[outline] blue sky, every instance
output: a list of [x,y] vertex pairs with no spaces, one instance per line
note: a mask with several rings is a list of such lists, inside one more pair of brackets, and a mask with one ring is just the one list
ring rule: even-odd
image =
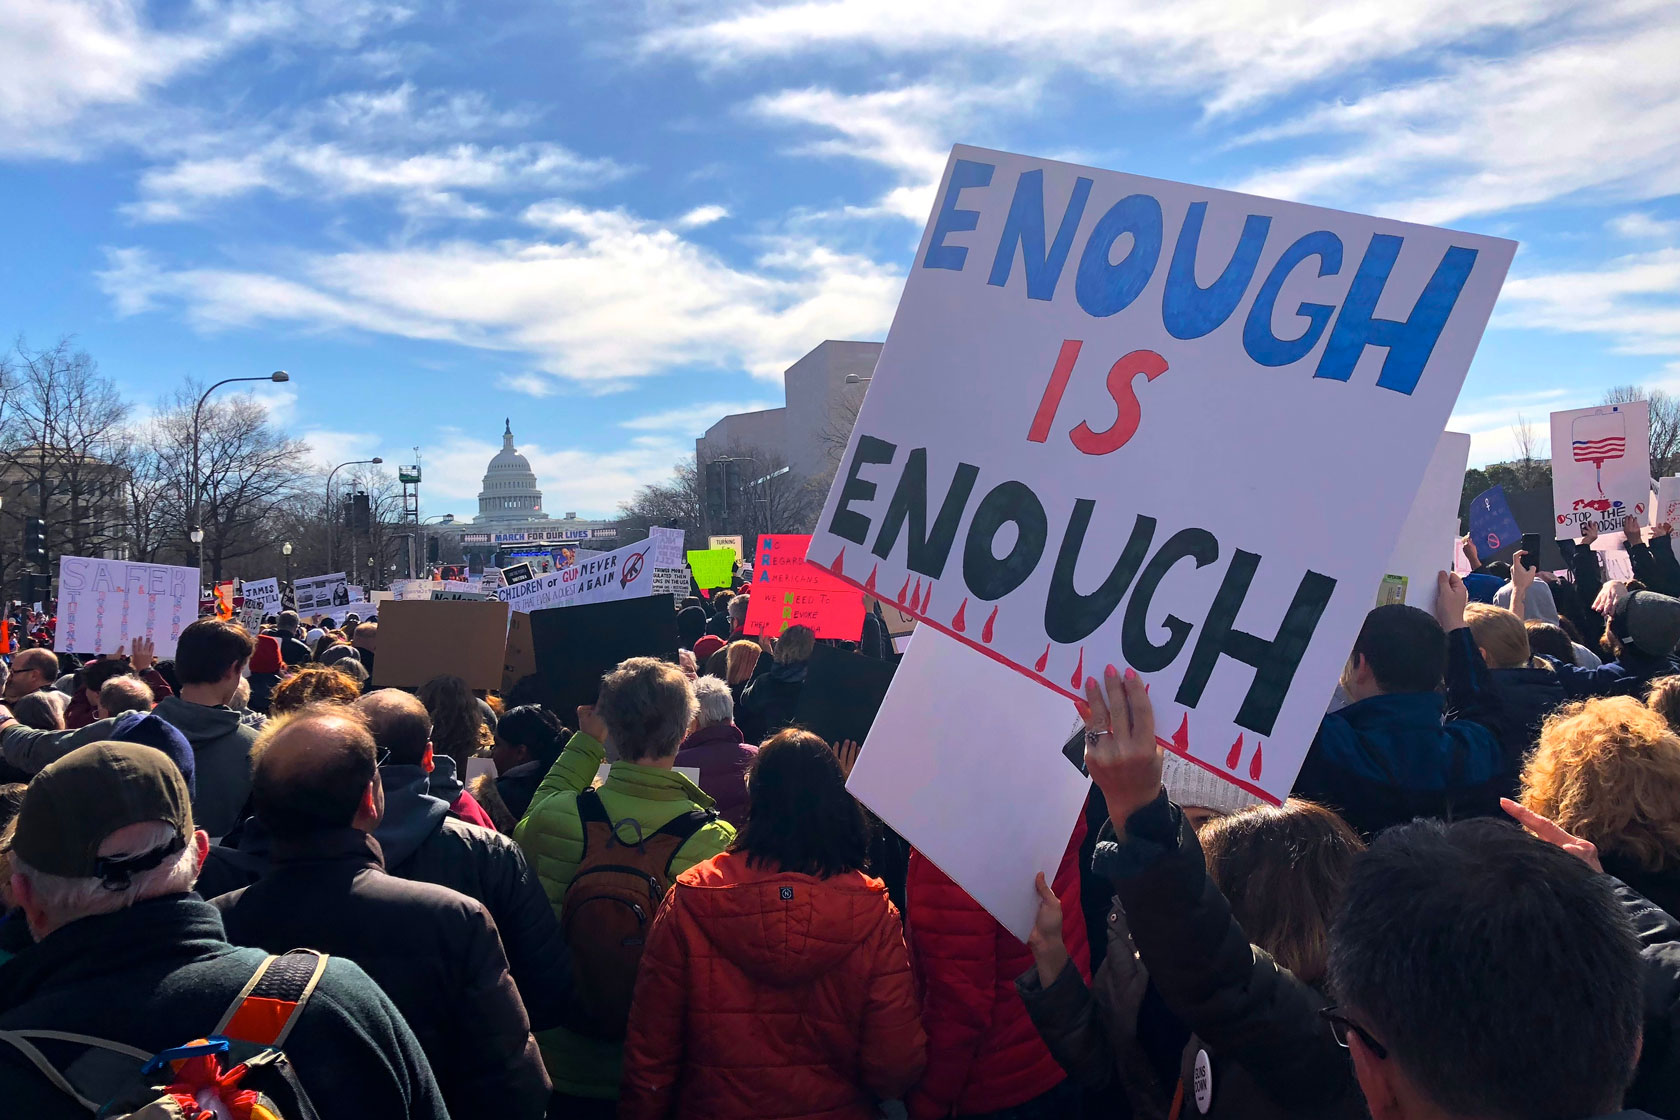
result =
[[1523,244],[1460,401],[1455,427],[1474,432],[1476,461],[1508,453],[1512,419],[1594,402],[1610,384],[1680,385],[1680,3],[1648,2],[1270,0],[1080,5],[1002,0],[817,0],[782,5],[686,0],[578,4],[356,0],[8,0],[0,9],[1,328],[41,344],[70,331],[135,401],[152,402],[188,374],[206,380],[289,369],[293,383],[262,394],[323,461],[424,456],[426,513],[468,512],[506,414],[541,478],[551,512],[608,513],[640,483],[660,478],[722,412],[781,403],[779,371],[823,338],[882,338],[950,144],[959,141],[1513,237]]

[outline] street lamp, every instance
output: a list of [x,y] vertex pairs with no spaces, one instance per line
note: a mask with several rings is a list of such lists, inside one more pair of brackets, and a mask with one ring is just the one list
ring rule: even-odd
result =
[[291,581],[291,558],[293,551],[293,543],[289,540],[283,543],[282,552],[285,559],[286,573],[286,581],[289,585]]
[[331,572],[333,565],[334,539],[332,508],[332,481],[337,472],[347,466],[358,465],[380,465],[383,461],[381,457],[376,456],[367,460],[348,461],[333,468],[329,473],[326,485],[327,562],[327,570]]
[[852,385],[870,382],[872,379],[872,375],[866,376],[862,376],[855,374],[847,374],[844,378],[845,384]]
[[289,381],[289,374],[282,369],[263,377],[228,378],[213,384],[204,392],[195,405],[192,434],[193,441],[192,460],[192,510],[191,523],[194,527],[191,537],[192,541],[197,547],[197,564],[199,571],[199,583],[203,585],[203,533],[200,527],[201,521],[199,460],[201,409],[206,400],[219,387],[233,383],[266,381],[274,383],[284,383]]

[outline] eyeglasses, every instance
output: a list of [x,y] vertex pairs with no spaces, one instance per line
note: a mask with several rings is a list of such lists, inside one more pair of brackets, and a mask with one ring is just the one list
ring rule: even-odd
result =
[[1371,1035],[1369,1031],[1341,1013],[1336,1006],[1322,1008],[1318,1014],[1330,1025],[1336,1042],[1345,1049],[1349,1047],[1348,1037],[1350,1033],[1357,1035],[1365,1047],[1379,1060],[1385,1060],[1389,1057],[1386,1047]]
[[391,749],[385,749],[376,756],[376,769],[381,768],[388,763],[391,753]]

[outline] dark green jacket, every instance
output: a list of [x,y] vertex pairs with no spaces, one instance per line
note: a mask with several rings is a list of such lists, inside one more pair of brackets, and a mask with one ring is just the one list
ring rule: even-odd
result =
[[[191,894],[149,900],[111,914],[82,919],[61,928],[0,967],[0,1029],[49,1029],[96,1036],[154,1053],[202,1037],[213,1028],[264,958],[262,951],[229,945],[218,910]],[[355,1117],[359,1120],[448,1120],[430,1067],[411,1031],[385,994],[353,962],[334,957],[283,1047],[322,1118]],[[0,1114],[39,1120],[87,1120],[87,1111],[53,1086],[12,1047],[0,1043]],[[62,1072],[87,1051],[57,1043],[37,1043]]]

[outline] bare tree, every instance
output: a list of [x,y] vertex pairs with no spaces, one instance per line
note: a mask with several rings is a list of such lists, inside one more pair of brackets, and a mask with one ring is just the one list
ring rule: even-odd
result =
[[[252,396],[231,396],[207,402],[199,414],[198,464],[199,522],[205,533],[204,552],[212,581],[228,576],[228,562],[266,551],[277,540],[273,515],[307,483],[307,445],[282,433],[269,424],[266,411]],[[194,408],[203,387],[189,382],[158,412],[151,449],[167,482],[175,540],[184,543],[191,528]]]
[[1617,386],[1607,391],[1603,399],[1604,404],[1618,404],[1647,401],[1650,409],[1650,455],[1653,478],[1663,478],[1680,471],[1680,399],[1660,390],[1647,391],[1639,386]]
[[1519,413],[1511,431],[1517,454],[1511,465],[1517,473],[1518,489],[1531,489],[1550,484],[1550,473],[1548,443],[1537,434],[1534,425]]
[[127,538],[125,521],[126,479],[133,462],[126,423],[129,409],[109,380],[101,376],[93,359],[66,336],[50,347],[35,350],[18,338],[0,381],[0,475],[15,502],[5,512],[42,518],[46,525],[48,546],[52,554],[99,556],[120,552]]
[[708,528],[705,520],[695,464],[686,458],[675,465],[672,476],[668,481],[644,486],[629,500],[621,503],[622,527],[626,535],[645,534],[649,528],[656,526],[684,530],[686,547],[698,549],[706,547]]

